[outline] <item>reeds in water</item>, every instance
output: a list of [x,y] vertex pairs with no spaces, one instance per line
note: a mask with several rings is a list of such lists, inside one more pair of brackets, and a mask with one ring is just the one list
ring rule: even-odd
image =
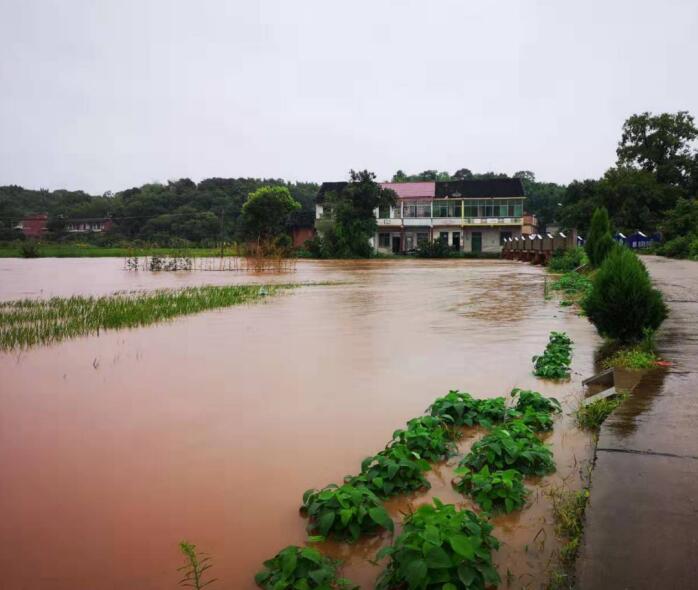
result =
[[68,298],[53,298],[45,300],[28,299],[0,302],[0,350],[20,349],[40,344],[57,342],[82,335],[98,333],[102,330],[142,326],[206,310],[231,306],[255,301],[284,289],[291,288],[295,285],[249,285],[192,287],[176,290],[160,290],[149,292],[120,293],[98,297],[75,296]]

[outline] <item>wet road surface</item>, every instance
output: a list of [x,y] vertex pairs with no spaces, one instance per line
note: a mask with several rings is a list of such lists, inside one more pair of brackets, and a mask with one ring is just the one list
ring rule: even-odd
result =
[[698,586],[698,262],[671,260],[655,257],[643,257],[654,282],[662,291],[671,313],[657,334],[657,346],[660,356],[674,363],[670,368],[651,371],[644,376],[633,393],[602,426],[592,480],[591,500],[587,513],[584,544],[577,565],[580,590],[623,589],[686,589]]

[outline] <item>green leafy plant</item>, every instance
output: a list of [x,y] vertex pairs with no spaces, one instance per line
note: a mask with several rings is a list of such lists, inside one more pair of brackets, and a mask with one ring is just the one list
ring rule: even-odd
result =
[[555,466],[550,449],[538,440],[533,430],[517,419],[501,427],[497,427],[480,440],[473,444],[470,452],[460,462],[460,467],[467,467],[474,471],[480,471],[486,464],[492,472],[498,470],[514,469],[525,475],[544,475],[555,471]]
[[265,569],[256,574],[255,579],[256,584],[264,590],[359,590],[357,586],[345,578],[337,577],[339,562],[324,556],[316,549],[291,545],[283,549],[274,557],[264,562]]
[[554,273],[565,273],[573,271],[577,268],[589,262],[588,259],[583,248],[579,247],[565,250],[561,249],[554,252],[548,264],[548,270]]
[[347,478],[347,482],[355,486],[364,485],[379,497],[384,498],[421,489],[427,489],[431,486],[422,473],[430,469],[429,463],[403,445],[399,444],[390,447],[374,456],[366,458],[362,463],[361,472],[358,476]]
[[393,523],[378,497],[369,489],[362,485],[353,485],[348,483],[341,486],[332,484],[321,490],[308,490],[304,493],[301,512],[309,517],[307,529],[309,534],[324,537],[333,537],[354,542],[364,535],[376,533],[381,529],[393,530]]
[[37,242],[33,240],[27,240],[20,245],[20,253],[23,258],[37,258],[41,256],[41,253],[38,246]]
[[425,504],[406,517],[402,533],[395,539],[394,544],[379,551],[377,558],[390,557],[389,564],[378,580],[376,590],[483,590],[487,587],[496,586],[501,579],[492,563],[492,551],[499,548],[499,542],[491,533],[493,526],[470,510],[457,510],[453,504],[444,504],[435,497],[432,504]]
[[451,424],[455,426],[472,426],[480,424],[489,427],[493,423],[502,422],[506,416],[506,406],[504,397],[475,399],[467,392],[452,391],[445,396],[436,399],[427,410],[432,416],[438,418],[447,424]]
[[204,581],[206,572],[212,567],[210,557],[203,553],[195,551],[197,546],[186,541],[181,541],[179,545],[180,550],[186,559],[185,565],[181,566],[177,571],[182,572],[184,577],[179,582],[179,586],[200,590],[208,586],[216,581],[216,578]]
[[658,359],[654,352],[648,352],[644,350],[639,346],[632,346],[619,349],[613,355],[602,362],[603,368],[617,367],[621,367],[634,370],[649,369],[654,367]]
[[555,291],[561,291],[564,295],[565,299],[561,300],[561,305],[566,306],[572,305],[575,303],[580,303],[587,297],[591,290],[592,286],[591,280],[586,276],[577,272],[573,271],[563,275],[552,283],[551,289]]
[[393,439],[387,448],[397,445],[403,445],[413,452],[417,453],[419,457],[428,461],[436,461],[444,459],[454,454],[457,450],[454,442],[455,434],[441,419],[431,416],[425,416],[408,420],[406,429],[398,429],[393,434]]
[[486,464],[479,472],[474,472],[467,467],[460,467],[455,470],[455,474],[460,477],[454,481],[454,486],[459,492],[470,495],[484,511],[491,513],[502,512],[509,513],[523,507],[527,493],[523,483],[523,477],[520,472],[513,469],[491,471]]
[[553,420],[549,412],[539,411],[527,407],[523,412],[513,409],[508,409],[508,417],[513,420],[518,420],[535,432],[545,432],[553,429]]
[[606,259],[594,277],[592,291],[583,303],[584,311],[601,335],[626,343],[640,340],[647,330],[656,330],[667,316],[667,309],[660,292],[653,287],[648,273],[643,263],[633,252],[626,248],[616,248]]
[[516,400],[515,409],[520,412],[524,412],[530,409],[538,412],[553,413],[557,413],[561,412],[561,406],[559,401],[555,398],[549,398],[544,396],[538,392],[530,390],[523,390],[515,387],[510,394],[512,398]]
[[568,336],[562,332],[551,332],[547,346],[543,354],[539,356],[537,355],[532,358],[534,365],[534,373],[536,376],[550,379],[564,379],[569,377],[571,360],[572,343]]

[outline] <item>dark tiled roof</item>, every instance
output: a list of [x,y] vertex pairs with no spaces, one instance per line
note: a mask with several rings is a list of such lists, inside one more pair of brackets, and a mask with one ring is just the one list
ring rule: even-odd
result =
[[436,198],[452,196],[457,193],[462,197],[478,198],[494,197],[498,198],[511,197],[521,197],[525,196],[523,186],[520,179],[516,178],[500,178],[502,179],[469,180],[436,182]]
[[345,181],[341,182],[324,182],[320,187],[318,193],[316,197],[316,203],[324,203],[325,194],[329,192],[335,192],[342,191],[348,184],[348,182]]

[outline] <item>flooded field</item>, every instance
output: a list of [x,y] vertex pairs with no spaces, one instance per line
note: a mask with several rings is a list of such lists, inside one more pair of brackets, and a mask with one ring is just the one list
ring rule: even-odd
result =
[[[0,561],[4,587],[12,589],[172,589],[178,582],[178,540],[187,539],[212,555],[217,588],[254,589],[252,578],[263,562],[289,543],[303,544],[306,522],[298,513],[303,490],[336,482],[359,470],[361,459],[380,450],[407,419],[420,415],[435,398],[457,388],[482,398],[507,394],[513,387],[532,388],[562,400],[565,411],[546,442],[552,443],[558,470],[554,475],[526,483],[533,491],[527,507],[511,516],[497,517],[494,533],[503,543],[495,558],[505,588],[538,588],[545,584],[558,546],[545,489],[561,484],[576,489],[592,455],[591,438],[574,428],[572,415],[581,395],[581,379],[591,373],[598,339],[592,326],[569,309],[544,299],[544,272],[539,268],[507,261],[434,261],[298,262],[295,272],[276,275],[210,272],[178,273],[125,272],[116,259],[0,260],[0,299],[110,293],[115,291],[251,281],[267,282],[339,281],[343,284],[302,287],[261,303],[209,312],[150,327],[106,333],[21,352],[0,354]],[[550,330],[565,330],[575,342],[572,380],[560,386],[531,376],[531,356],[543,352]],[[320,548],[347,561],[343,574],[369,589],[381,568],[367,562],[388,538],[378,537],[351,546],[326,544]],[[387,503],[393,516],[433,497],[470,506],[449,484],[457,457],[430,472],[431,491]],[[460,445],[465,451],[480,433],[472,429]]]

